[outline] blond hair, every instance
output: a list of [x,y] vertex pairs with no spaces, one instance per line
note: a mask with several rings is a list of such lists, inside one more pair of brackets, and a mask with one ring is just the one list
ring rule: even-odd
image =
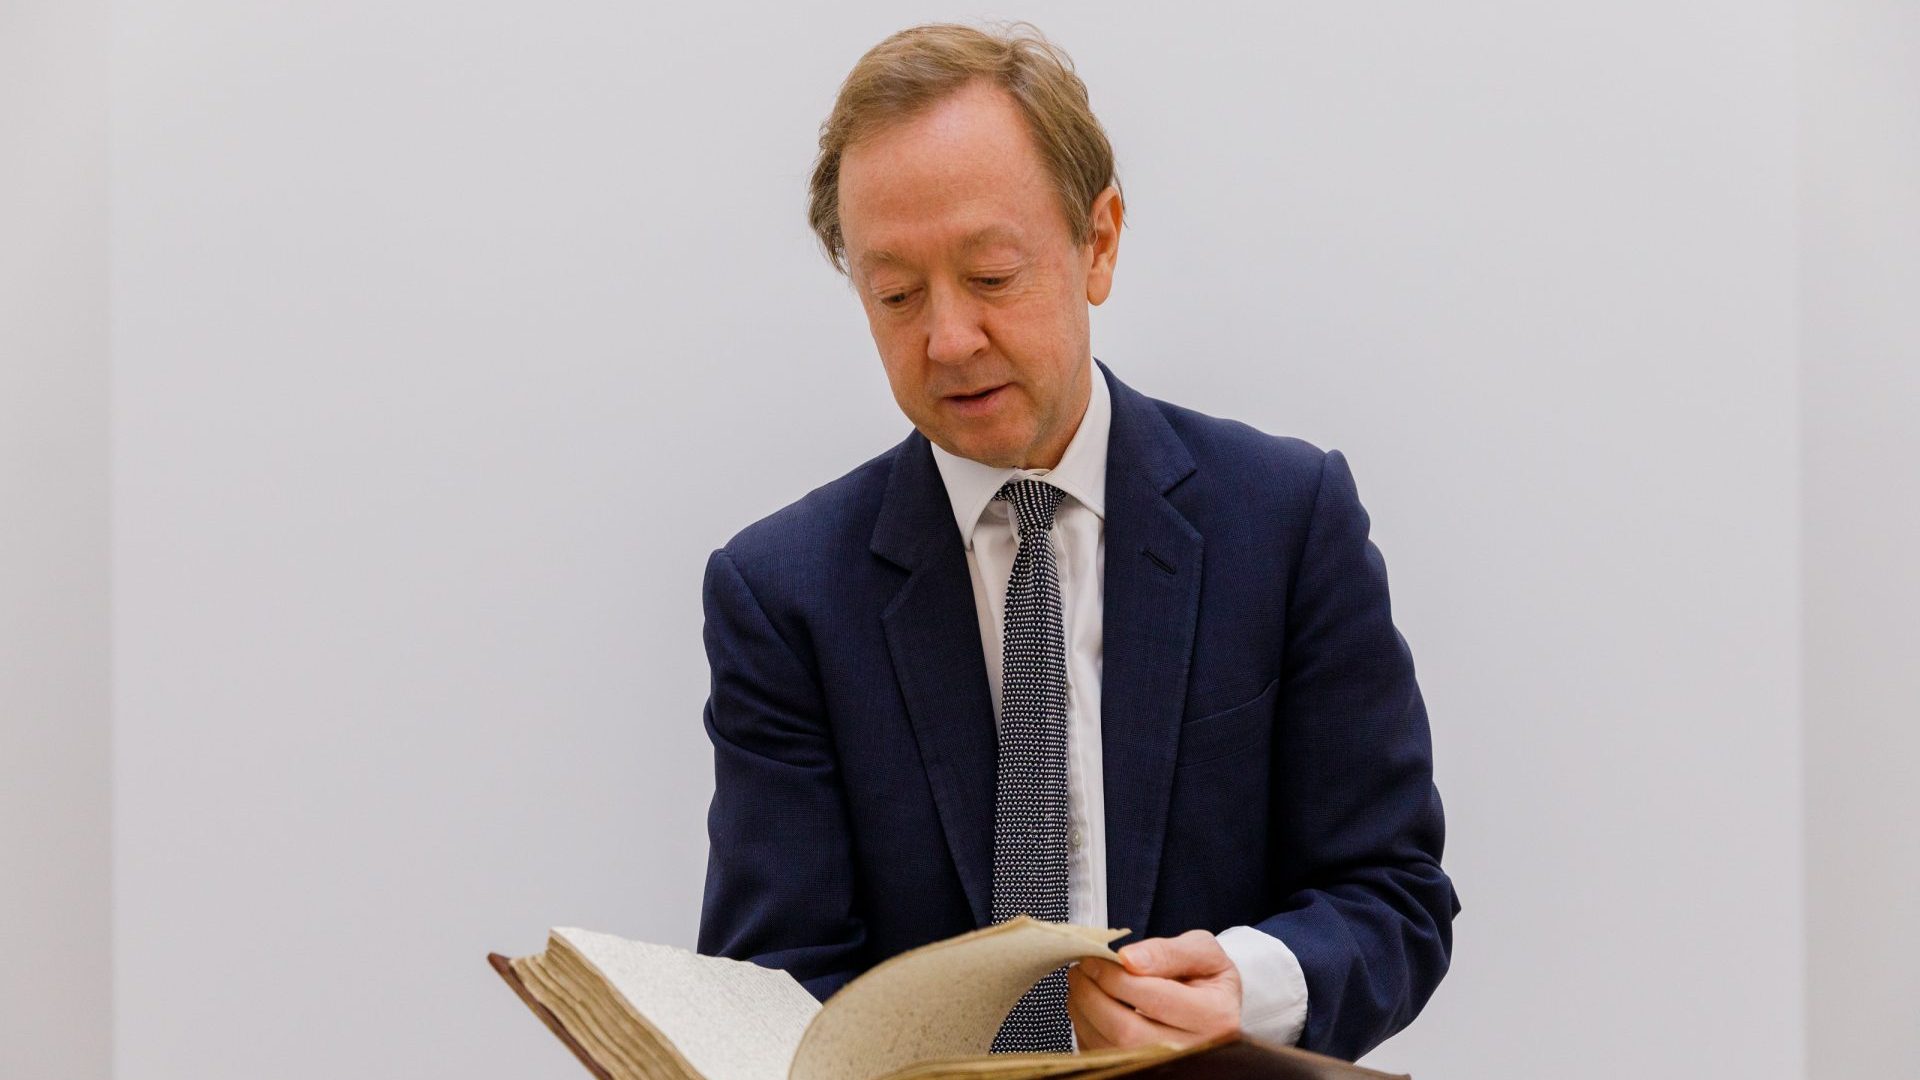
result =
[[829,117],[821,124],[818,153],[809,184],[809,221],[829,261],[844,275],[847,271],[839,212],[838,183],[842,157],[849,145],[925,110],[976,79],[985,78],[1008,92],[1019,105],[1056,189],[1075,245],[1085,245],[1091,234],[1090,214],[1094,200],[1107,186],[1119,187],[1111,144],[1089,105],[1087,91],[1066,53],[1051,43],[1031,23],[1015,22],[987,31],[956,23],[927,24],[902,30],[881,41],[860,58],[843,82]]

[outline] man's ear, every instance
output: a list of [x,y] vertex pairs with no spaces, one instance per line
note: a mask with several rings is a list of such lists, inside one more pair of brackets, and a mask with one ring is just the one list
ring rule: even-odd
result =
[[1102,304],[1111,292],[1124,212],[1123,202],[1118,188],[1109,185],[1096,198],[1090,211],[1090,237],[1085,249],[1089,263],[1086,277],[1088,302],[1096,306]]

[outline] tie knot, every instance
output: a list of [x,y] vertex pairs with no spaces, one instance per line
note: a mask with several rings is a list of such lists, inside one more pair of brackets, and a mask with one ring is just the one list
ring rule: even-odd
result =
[[1045,534],[1051,527],[1055,513],[1064,495],[1061,489],[1035,479],[1018,479],[1006,482],[993,498],[1009,502],[1013,510],[1020,537],[1024,538],[1031,533]]

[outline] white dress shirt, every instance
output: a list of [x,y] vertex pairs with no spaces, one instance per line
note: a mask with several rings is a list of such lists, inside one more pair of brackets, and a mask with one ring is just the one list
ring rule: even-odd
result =
[[[1064,491],[1050,535],[1057,559],[1067,655],[1068,713],[1069,918],[1074,924],[1107,926],[1104,796],[1100,709],[1103,650],[1104,518],[1111,399],[1105,379],[1089,357],[1092,391],[1083,417],[1057,467],[1038,470],[993,467],[931,447],[965,545],[996,723],[1001,711],[1002,640],[1005,594],[1018,542],[1008,503],[992,498],[1009,479],[1033,477]],[[1289,1045],[1297,1043],[1307,1014],[1307,987],[1298,959],[1280,939],[1245,925],[1219,933],[1218,940],[1239,970],[1243,987],[1241,1026],[1250,1035]]]

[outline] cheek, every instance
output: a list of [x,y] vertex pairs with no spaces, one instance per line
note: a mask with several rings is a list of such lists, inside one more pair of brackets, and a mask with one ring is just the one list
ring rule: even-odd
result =
[[870,320],[871,333],[877,349],[890,370],[913,366],[925,352],[925,341],[911,321],[884,315]]
[[1055,354],[1075,336],[1079,318],[1083,319],[1087,304],[1084,297],[1060,289],[1061,281],[1048,281],[1045,288],[1038,288],[1023,297],[1005,313],[1010,316],[1008,331],[1010,335],[1016,335],[1029,344],[1030,351],[1045,355]]
[[882,362],[888,382],[897,403],[905,410],[911,412],[919,407],[919,403],[924,400],[927,383],[927,369],[925,363],[915,356],[911,349],[889,348],[883,345],[881,352]]

